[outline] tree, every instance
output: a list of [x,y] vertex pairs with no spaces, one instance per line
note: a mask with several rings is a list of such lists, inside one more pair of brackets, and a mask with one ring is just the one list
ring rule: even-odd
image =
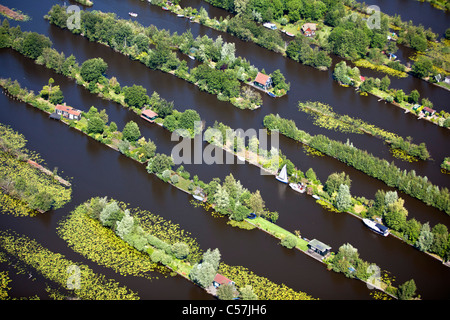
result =
[[187,129],[190,131],[194,132],[195,127],[195,123],[201,121],[200,115],[196,111],[191,109],[186,109],[181,115],[179,119],[179,124],[181,128]]
[[107,227],[112,228],[116,226],[116,222],[121,220],[122,219],[124,215],[122,211],[118,205],[116,201],[112,201],[104,207],[99,216],[99,219],[103,225]]
[[189,247],[186,243],[182,242],[178,242],[173,244],[171,249],[173,253],[177,259],[185,259],[189,254]]
[[202,258],[203,262],[210,263],[216,270],[218,269],[221,257],[220,250],[217,248],[213,250],[209,249],[204,253]]
[[213,281],[217,271],[211,264],[206,262],[202,262],[202,263],[194,265],[189,274],[189,277],[196,283],[205,288],[211,285],[212,281]]
[[419,237],[415,245],[419,250],[424,251],[428,251],[430,248],[433,242],[434,238],[434,236],[430,229],[429,223],[428,222],[424,224],[423,223]]
[[229,283],[220,285],[217,291],[217,295],[220,300],[233,300],[236,296],[236,289],[234,285]]
[[39,34],[35,32],[24,32],[24,36],[20,50],[21,53],[34,60],[38,58],[42,53],[44,48],[51,48],[52,44],[51,40],[47,37],[43,35]]
[[133,229],[134,225],[134,219],[130,214],[129,210],[125,210],[123,216],[121,220],[116,222],[116,229],[115,231],[118,236],[122,239],[128,235],[129,234],[130,234]]
[[422,78],[426,77],[429,75],[433,68],[433,63],[431,59],[426,57],[421,56],[413,65],[412,67],[412,71],[417,77]]
[[306,171],[305,175],[308,180],[312,182],[316,181],[317,179],[316,175],[313,169],[311,168],[310,168]]
[[393,202],[386,205],[385,212],[383,218],[385,222],[388,227],[398,231],[404,230],[406,226],[406,219],[408,212],[404,206],[404,200],[400,198]]
[[134,121],[130,120],[125,126],[122,132],[123,133],[123,137],[124,139],[129,141],[132,142],[136,141],[141,135],[138,125]]
[[412,90],[409,96],[409,101],[412,103],[418,103],[420,97],[420,93],[415,89],[413,90]]
[[239,289],[240,293],[240,298],[243,300],[258,300],[258,296],[253,292],[253,289],[251,285],[244,285],[246,286],[242,287]]
[[351,180],[349,176],[344,172],[340,173],[333,173],[330,175],[325,183],[325,189],[329,195],[332,195],[336,190],[337,192],[341,184],[345,184],[346,185],[350,188],[351,184]]
[[85,81],[90,82],[95,81],[93,82],[98,82],[99,80],[102,76],[104,72],[106,72],[108,66],[106,62],[101,58],[93,58],[88,60],[87,60],[83,63],[81,67],[80,74]]
[[248,204],[250,208],[255,214],[259,216],[263,213],[265,205],[264,201],[262,198],[259,190],[257,190],[253,193],[252,193],[248,201]]
[[149,160],[147,167],[147,171],[151,173],[157,173],[161,174],[163,171],[171,169],[174,163],[172,157],[164,154],[157,153],[154,158]]
[[289,234],[281,240],[281,245],[282,245],[287,248],[290,249],[294,248],[297,244],[297,238],[293,235]]
[[102,119],[97,115],[96,115],[92,117],[88,120],[87,131],[87,133],[90,134],[103,133],[105,125]]
[[140,85],[134,85],[130,87],[125,86],[123,89],[124,95],[124,100],[129,106],[141,108],[146,104],[148,103],[150,99],[147,94],[147,89],[143,87]]
[[416,286],[414,280],[412,279],[408,281],[398,287],[397,296],[399,300],[409,300],[413,298],[415,294],[416,290]]
[[336,198],[336,208],[340,211],[344,211],[348,210],[351,206],[352,205],[352,201],[348,185],[342,184],[339,187],[338,192]]
[[214,198],[217,210],[221,213],[226,213],[227,209],[229,209],[230,203],[229,195],[226,189],[221,186],[222,185],[217,185],[217,189],[214,195]]

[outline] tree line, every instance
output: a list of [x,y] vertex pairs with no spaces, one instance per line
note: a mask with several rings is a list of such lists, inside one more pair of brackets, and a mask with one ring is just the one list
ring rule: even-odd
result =
[[[241,100],[249,100],[241,94],[240,81],[248,81],[256,76],[258,69],[253,66],[245,59],[235,56],[234,44],[226,43],[219,36],[215,41],[207,36],[194,38],[189,30],[180,35],[164,30],[160,30],[154,26],[144,27],[136,22],[117,18],[115,14],[96,11],[81,11],[80,29],[71,29],[72,33],[81,34],[90,40],[105,44],[117,51],[143,63],[149,68],[161,70],[193,83],[203,90],[217,95],[219,99],[228,101],[241,108],[255,108],[256,104],[242,103]],[[68,28],[66,23],[68,16],[64,7],[55,4],[46,16],[49,22],[61,28]],[[197,58],[202,64],[189,70],[187,62],[177,56],[177,52],[181,52]]]
[[405,193],[422,201],[427,204],[447,213],[450,214],[450,194],[448,188],[442,188],[431,183],[427,177],[418,176],[414,170],[408,171],[402,170],[393,163],[395,162],[390,163],[384,159],[378,158],[364,150],[359,149],[351,145],[339,141],[333,140],[323,135],[318,135],[312,136],[304,131],[297,128],[294,121],[282,118],[278,116],[271,114],[264,117],[264,126],[270,130],[278,130],[287,136],[310,146],[317,150],[365,173],[386,183],[388,186],[397,188]]

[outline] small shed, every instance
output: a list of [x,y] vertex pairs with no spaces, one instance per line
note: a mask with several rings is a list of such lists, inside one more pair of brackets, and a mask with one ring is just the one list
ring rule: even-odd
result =
[[255,85],[265,90],[266,90],[272,86],[272,81],[271,77],[260,72],[259,72],[256,77],[254,81],[254,85]]
[[213,283],[214,287],[218,287],[225,284],[230,284],[234,285],[235,283],[231,280],[220,274],[216,274],[215,279],[214,277]]
[[308,249],[315,253],[319,254],[320,256],[325,257],[331,252],[331,247],[323,243],[316,239],[312,239],[308,244]]
[[152,123],[154,122],[154,121],[158,116],[159,115],[155,112],[149,109],[144,109],[141,114],[141,118],[142,118]]

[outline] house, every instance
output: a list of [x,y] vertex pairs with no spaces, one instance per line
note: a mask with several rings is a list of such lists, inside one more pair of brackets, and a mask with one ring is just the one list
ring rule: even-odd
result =
[[427,116],[433,116],[436,112],[435,110],[428,107],[424,107],[422,110],[423,113]]
[[68,106],[64,103],[64,105],[61,105],[59,104],[55,106],[55,113],[67,119],[72,120],[80,120],[81,118],[81,111]]
[[310,37],[314,36],[316,31],[316,24],[314,23],[305,23],[302,27],[302,31],[305,36]]
[[421,105],[417,104],[415,104],[412,109],[417,112],[421,111],[423,108]]
[[256,77],[253,83],[257,86],[265,90],[266,90],[272,86],[272,81],[271,77],[260,72],[259,72]]
[[235,283],[229,279],[224,276],[220,274],[216,274],[215,279],[214,277],[213,283],[214,287],[218,288],[220,286],[226,284],[230,284],[234,285]]
[[158,116],[159,115],[155,112],[149,109],[146,109],[142,111],[141,116],[144,119],[152,123],[154,122],[154,121]]
[[307,246],[309,250],[310,251],[318,254],[322,257],[325,257],[329,255],[331,251],[331,247],[319,241],[319,240],[314,239],[310,241]]

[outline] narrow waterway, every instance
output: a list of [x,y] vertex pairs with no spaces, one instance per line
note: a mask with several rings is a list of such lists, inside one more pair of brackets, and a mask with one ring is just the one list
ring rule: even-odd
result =
[[[321,133],[344,142],[348,137],[357,146],[395,163],[401,167],[428,176],[432,182],[441,186],[449,186],[449,176],[442,175],[438,169],[443,157],[450,154],[448,146],[449,131],[405,114],[398,108],[378,102],[375,97],[362,97],[332,81],[331,71],[322,72],[302,65],[252,44],[189,22],[140,1],[97,1],[92,9],[114,12],[126,19],[128,11],[139,12],[139,23],[182,33],[190,27],[194,36],[206,34],[236,43],[237,54],[247,58],[256,66],[271,71],[279,68],[291,83],[291,92],[285,97],[276,100],[264,95],[264,107],[256,111],[242,111],[227,103],[218,101],[215,96],[201,92],[192,85],[173,76],[152,70],[111,50],[48,24],[42,17],[53,4],[50,0],[37,4],[6,1],[5,5],[19,9],[32,16],[32,21],[21,24],[22,29],[48,34],[57,50],[74,54],[80,62],[93,57],[103,57],[109,66],[108,76],[116,76],[122,85],[142,84],[149,92],[156,91],[163,97],[174,101],[177,109],[196,109],[209,126],[217,119],[235,128],[262,128],[262,119],[266,114],[275,113],[295,120],[299,128],[315,134]],[[56,223],[78,204],[93,196],[107,195],[158,214],[177,223],[196,238],[203,249],[219,247],[225,263],[246,266],[257,274],[322,299],[370,299],[370,290],[362,283],[328,271],[317,262],[303,254],[285,249],[274,239],[259,231],[242,231],[226,225],[226,220],[214,218],[201,209],[190,206],[188,196],[147,173],[144,167],[62,124],[48,120],[45,114],[0,95],[0,122],[8,124],[25,135],[29,141],[28,147],[40,153],[50,168],[57,167],[74,180],[73,201],[64,208],[39,218],[21,219],[0,215],[2,229],[10,228],[43,242],[48,247],[78,261],[84,259],[67,248],[55,233]],[[316,238],[330,245],[335,249],[347,242],[358,248],[362,258],[390,271],[398,284],[413,278],[416,282],[419,294],[425,299],[446,299],[450,298],[448,269],[435,260],[392,237],[382,238],[368,231],[358,219],[344,214],[335,214],[322,209],[309,197],[298,194],[269,176],[261,176],[257,168],[250,165],[185,165],[192,175],[196,174],[205,181],[231,173],[252,191],[259,189],[269,209],[280,213],[279,224],[292,231],[299,229],[306,238]],[[54,73],[11,50],[1,49],[0,54],[0,76],[13,78],[37,93],[51,76],[61,88],[68,104],[87,111],[92,104],[99,109],[106,109],[110,119],[121,128],[131,119],[138,123],[144,136],[156,142],[159,152],[170,153],[177,141],[171,141],[169,132],[159,127],[150,125],[115,103],[106,102],[78,86],[74,82]],[[315,127],[308,116],[296,110],[298,100],[317,100],[330,104],[336,112],[357,117],[404,136],[413,136],[415,143],[425,141],[435,161],[411,164],[394,160],[382,142],[365,135],[347,135]],[[383,183],[330,158],[308,156],[297,142],[281,137],[280,148],[303,171],[312,166],[322,181],[332,172],[347,171],[352,179],[352,193],[372,198],[378,189],[390,190]],[[179,277],[148,281],[130,277],[124,278],[86,261],[94,269],[118,279],[139,292],[144,299],[209,299],[204,292]],[[410,217],[423,222],[450,224],[449,216],[403,194]],[[448,107],[448,92],[424,83],[424,90],[437,90],[431,98]],[[415,79],[399,79],[402,85],[413,85]]]

